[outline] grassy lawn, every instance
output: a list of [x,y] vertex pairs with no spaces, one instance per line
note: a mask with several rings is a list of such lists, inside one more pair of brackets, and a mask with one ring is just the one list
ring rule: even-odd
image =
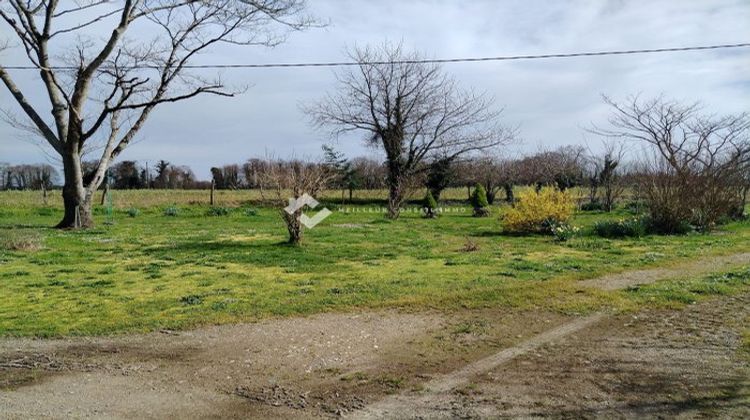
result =
[[[285,228],[275,209],[259,208],[256,213],[237,206],[228,216],[206,217],[207,206],[183,191],[115,192],[120,199],[112,225],[104,225],[104,209],[97,208],[97,228],[80,232],[63,232],[48,228],[61,218],[61,208],[40,206],[37,193],[0,193],[0,244],[22,237],[40,245],[39,249],[13,250],[0,246],[0,335],[30,335],[45,336],[110,333],[186,327],[210,323],[224,323],[355,308],[390,307],[447,310],[484,307],[545,308],[567,312],[584,312],[601,309],[630,309],[647,304],[682,304],[710,293],[728,293],[749,283],[747,269],[728,273],[729,280],[695,285],[688,279],[622,292],[601,292],[576,287],[576,281],[606,273],[672,264],[700,256],[750,251],[750,223],[732,223],[709,235],[653,236],[639,239],[607,240],[586,233],[597,219],[627,217],[629,213],[578,213],[572,223],[583,228],[583,235],[563,244],[549,237],[502,235],[497,208],[492,218],[473,218],[469,208],[455,207],[436,220],[423,219],[415,212],[407,212],[393,223],[364,205],[349,207],[349,212],[337,211],[317,227],[307,231],[305,244],[299,248],[285,245]],[[177,203],[178,216],[164,216],[166,203]],[[478,244],[479,249],[470,253],[463,249],[468,239]],[[127,216],[127,208],[138,204],[140,212],[135,218]],[[242,205],[242,192],[233,192],[232,205]],[[464,191],[453,191],[457,199]]]

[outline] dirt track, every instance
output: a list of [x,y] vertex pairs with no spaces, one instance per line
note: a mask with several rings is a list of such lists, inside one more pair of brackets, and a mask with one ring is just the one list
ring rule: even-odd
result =
[[[325,417],[346,414],[357,418],[373,413],[388,417],[449,417],[540,416],[563,417],[666,415],[750,417],[750,398],[748,356],[739,352],[739,327],[750,321],[750,294],[694,305],[681,312],[652,312],[595,319],[582,327],[538,341],[543,333],[581,323],[580,319],[546,312],[523,313],[488,310],[449,315],[384,312],[360,314],[326,314],[300,319],[275,320],[254,324],[214,327],[179,333],[166,332],[109,338],[51,340],[1,339],[0,347],[0,418],[132,417],[145,418],[270,417]],[[408,401],[394,413],[384,401]]]
[[708,302],[675,312],[653,311],[601,319],[594,325],[530,350],[495,367],[473,375],[459,386],[405,393],[385,398],[352,415],[351,418],[486,418],[509,417],[534,418],[544,417],[559,418],[750,418],[750,355],[741,350],[739,328],[750,323],[750,293],[742,296]]

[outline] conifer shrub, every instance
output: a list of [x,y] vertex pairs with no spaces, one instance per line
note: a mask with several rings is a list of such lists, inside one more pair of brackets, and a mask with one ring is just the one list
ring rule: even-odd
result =
[[485,188],[481,184],[477,184],[471,196],[471,202],[473,209],[473,217],[487,217],[490,213],[489,209],[489,205]]
[[424,217],[429,218],[437,218],[437,203],[433,195],[429,189],[424,198],[422,203],[423,207]]

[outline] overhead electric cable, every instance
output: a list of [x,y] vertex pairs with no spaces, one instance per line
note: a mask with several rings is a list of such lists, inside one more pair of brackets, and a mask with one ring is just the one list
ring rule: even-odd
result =
[[[200,64],[184,65],[183,68],[194,69],[246,69],[271,68],[335,67],[387,64],[412,64],[423,63],[427,64],[442,63],[463,63],[525,60],[586,57],[664,53],[726,49],[750,47],[750,43],[735,43],[704,46],[695,46],[647,49],[596,51],[569,53],[526,55],[455,58],[384,61],[362,62],[347,61],[335,62],[260,63],[254,64],[250,63],[244,64]],[[19,65],[17,66],[3,66],[7,70],[39,70],[37,66]],[[126,69],[162,69],[164,66],[152,65],[140,65],[136,66],[122,66]],[[77,70],[77,66],[53,66],[52,70]],[[112,68],[105,65],[100,68]]]

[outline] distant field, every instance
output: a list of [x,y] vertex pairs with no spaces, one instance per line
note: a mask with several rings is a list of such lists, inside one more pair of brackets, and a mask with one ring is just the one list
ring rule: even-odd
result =
[[[209,205],[210,190],[153,190],[119,190],[113,191],[113,206],[119,209],[179,205]],[[257,204],[263,201],[264,197],[260,190],[216,190],[215,195],[215,205],[235,207],[247,204]],[[0,191],[0,208],[12,206],[18,208],[31,208],[44,206],[42,191]],[[386,200],[387,196],[387,190],[355,190],[352,198],[354,202]],[[444,191],[444,200],[468,200],[468,191],[462,188],[454,188]],[[48,191],[47,203],[50,207],[63,208],[59,190]],[[329,191],[316,198],[338,203],[342,202],[342,191]],[[414,199],[421,199],[425,192],[414,193]],[[344,200],[348,202],[348,190],[343,194]],[[266,197],[272,198],[276,195],[266,193]],[[101,191],[96,198],[100,198]]]
[[[103,208],[95,209],[96,229],[69,233],[49,228],[62,216],[57,197],[50,196],[50,206],[43,206],[38,192],[0,192],[0,335],[38,335],[101,334],[255,320],[268,317],[378,307],[448,310],[488,307],[547,308],[571,314],[603,309],[626,310],[643,305],[679,306],[699,296],[702,289],[670,290],[648,295],[579,288],[576,280],[612,272],[672,264],[705,255],[750,252],[750,223],[734,222],[709,235],[651,236],[642,239],[606,240],[588,233],[595,220],[632,216],[624,211],[611,214],[579,212],[572,223],[583,228],[583,235],[563,244],[545,236],[514,236],[502,234],[499,216],[503,208],[495,207],[492,218],[471,218],[469,209],[456,204],[437,220],[427,220],[409,210],[398,221],[387,221],[374,205],[357,205],[335,213],[314,229],[306,231],[306,243],[299,248],[285,245],[286,231],[275,209],[257,206],[257,191],[220,191],[217,204],[235,207],[228,216],[206,216],[208,191],[114,191],[114,224],[106,225]],[[164,216],[164,206],[177,206],[178,216]],[[479,245],[474,253],[464,250],[468,240]],[[463,190],[449,190],[448,197],[462,198]],[[131,206],[141,210],[135,218],[126,213]],[[18,250],[6,245],[15,241],[25,244]],[[739,283],[747,284],[747,275]]]
[[[153,190],[119,190],[113,191],[113,207],[118,209],[139,208],[148,208],[157,206],[186,205],[209,205],[210,190]],[[244,205],[260,204],[265,198],[260,190],[216,190],[215,195],[215,202],[217,206],[237,207]],[[32,208],[45,206],[42,191],[0,191],[0,208]],[[355,190],[352,197],[354,203],[366,203],[380,201],[385,202],[388,194],[386,190]],[[348,191],[343,193],[339,190],[327,190],[317,198],[334,204],[349,203]],[[469,192],[466,188],[448,188],[443,193],[440,199],[453,202],[468,200]],[[54,208],[63,208],[59,190],[48,191],[47,206]],[[424,195],[426,191],[417,191],[411,197],[412,201],[420,200]],[[575,189],[574,196],[581,198],[585,195],[583,190]],[[506,197],[501,191],[498,195],[498,200],[502,201]],[[100,197],[101,191],[97,196],[97,204]],[[273,195],[266,194],[266,197],[273,198]]]

